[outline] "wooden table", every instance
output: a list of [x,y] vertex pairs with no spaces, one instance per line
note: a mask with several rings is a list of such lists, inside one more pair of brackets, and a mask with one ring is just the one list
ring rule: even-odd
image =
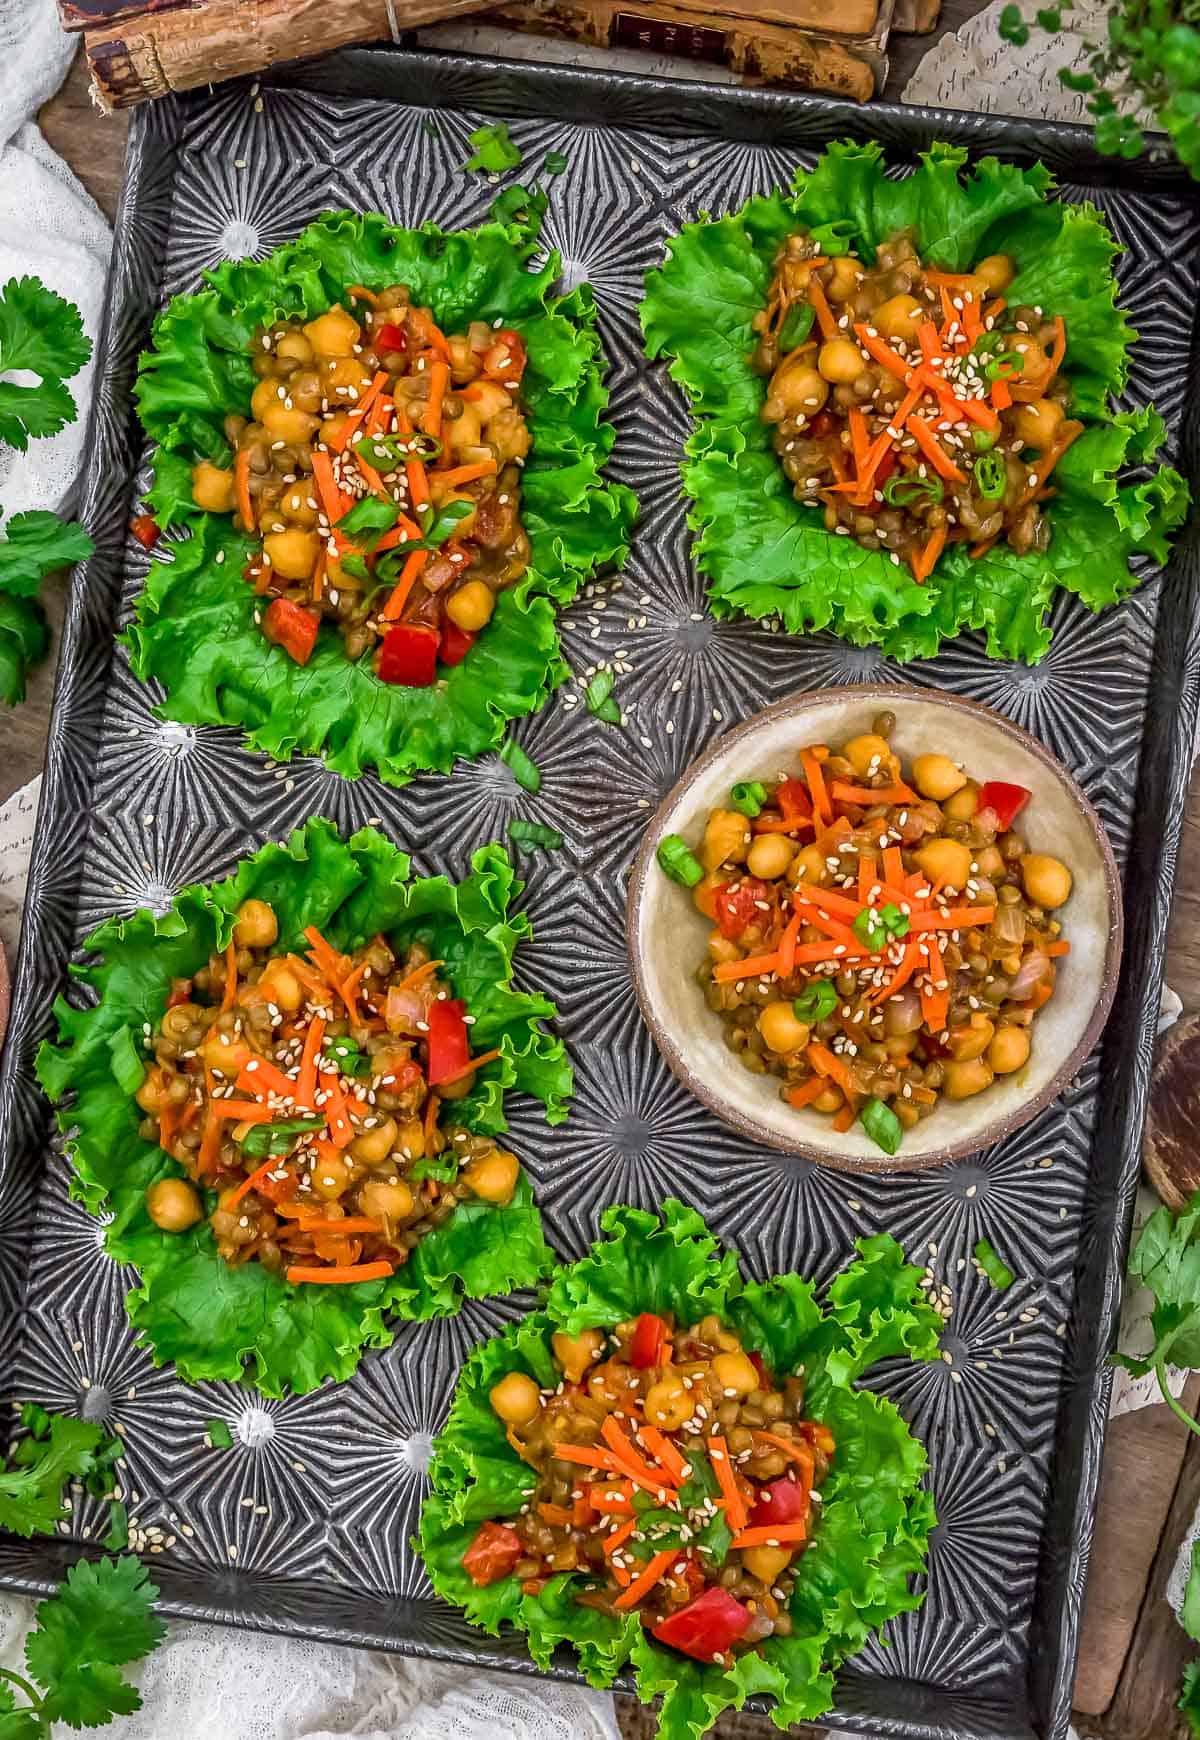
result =
[[[1200,1500],[1200,1438],[1190,1435],[1164,1406],[1145,1409],[1116,1421],[1109,1432],[1076,1695],[1081,1707],[1075,1719],[1082,1734],[1108,1740],[1187,1740],[1188,1730],[1174,1710],[1182,1668],[1194,1652],[1162,1596],[1181,1539]],[[121,179],[126,118],[101,116],[91,103],[81,58],[60,92],[40,113],[42,130],[111,219]],[[1200,772],[1188,800],[1166,973],[1188,1012],[1200,1011]],[[35,676],[27,704],[0,720],[0,798],[6,797],[41,769],[53,681],[53,659]],[[892,39],[892,68],[885,94],[894,99],[935,37]],[[779,1731],[761,1719],[735,1716],[725,1718],[716,1731],[726,1740],[765,1740]],[[628,1740],[650,1740],[654,1723],[631,1699],[619,1699],[622,1728]],[[947,0],[940,35],[974,14],[983,0]],[[48,601],[56,635],[61,617],[64,585],[57,583]],[[1200,1376],[1188,1396],[1194,1409],[1200,1400]]]

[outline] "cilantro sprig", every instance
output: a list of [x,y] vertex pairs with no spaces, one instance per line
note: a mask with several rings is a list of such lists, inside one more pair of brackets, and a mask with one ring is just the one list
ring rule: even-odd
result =
[[1145,1359],[1120,1354],[1113,1359],[1137,1377],[1154,1372],[1164,1401],[1190,1430],[1200,1435],[1200,1424],[1171,1393],[1167,1376],[1168,1365],[1200,1369],[1200,1191],[1176,1217],[1164,1206],[1149,1218],[1130,1256],[1130,1274],[1149,1288],[1155,1299],[1151,1320],[1155,1344]]

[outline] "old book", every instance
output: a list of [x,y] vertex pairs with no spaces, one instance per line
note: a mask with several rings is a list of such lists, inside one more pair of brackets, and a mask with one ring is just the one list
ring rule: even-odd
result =
[[[802,28],[763,17],[758,5],[735,11],[721,0],[716,4],[693,0],[512,0],[480,17],[510,28],[584,42],[595,46],[628,48],[722,64],[749,80],[823,91],[861,101],[869,99],[887,76],[886,43],[892,0],[875,10],[872,29],[855,37]],[[764,0],[777,16],[787,0]]]
[[893,32],[924,34],[935,29],[939,21],[941,10],[941,0],[895,0],[892,24]]
[[[481,0],[326,0],[186,0],[178,4],[151,0],[151,7],[137,6],[137,16],[97,25],[85,20],[84,41],[97,98],[104,109],[124,108],[167,93],[263,70],[280,61],[309,58],[349,44],[399,38],[404,31],[441,19],[477,11]],[[80,11],[102,7],[105,0],[69,0]],[[120,9],[112,5],[109,19]]]

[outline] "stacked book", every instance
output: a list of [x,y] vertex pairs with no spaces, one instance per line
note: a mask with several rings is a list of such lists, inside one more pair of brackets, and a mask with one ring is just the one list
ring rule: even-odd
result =
[[590,0],[502,0],[485,12],[479,0],[58,0],[64,28],[82,32],[96,96],[104,109],[124,108],[166,93],[265,70],[278,62],[309,58],[346,45],[392,40],[431,22],[473,13],[493,24],[596,46],[638,49],[724,65],[747,80],[814,89],[866,101],[886,76],[886,49],[890,31],[932,29],[941,0]]

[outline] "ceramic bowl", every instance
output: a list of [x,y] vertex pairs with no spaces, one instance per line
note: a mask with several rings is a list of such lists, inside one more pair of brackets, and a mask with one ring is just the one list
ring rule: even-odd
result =
[[[694,1095],[738,1132],[761,1144],[798,1153],[834,1167],[857,1172],[915,1171],[985,1149],[1024,1125],[1064,1089],[1098,1040],[1116,992],[1123,930],[1119,875],[1098,814],[1062,765],[1026,732],[988,707],[953,695],[907,687],[859,686],[804,693],[769,708],[722,737],[694,764],[664,800],[646,831],[630,880],[627,930],[635,987],[643,1015],[669,1067]],[[678,834],[695,847],[710,811],[726,802],[732,783],[799,773],[798,750],[811,742],[841,743],[870,728],[873,717],[885,709],[897,717],[892,742],[907,767],[919,752],[947,753],[979,781],[994,778],[1022,784],[1033,794],[1017,825],[1032,850],[1058,855],[1073,871],[1073,891],[1058,915],[1072,950],[1059,964],[1056,994],[1034,1021],[1031,1057],[1024,1068],[964,1102],[943,1102],[905,1136],[895,1157],[884,1155],[857,1123],[840,1135],[820,1113],[792,1108],[779,1098],[779,1078],[749,1074],[723,1042],[723,1024],[708,1008],[696,976],[711,925],[693,905],[690,891],[670,880],[655,863],[655,850],[665,835]]]

